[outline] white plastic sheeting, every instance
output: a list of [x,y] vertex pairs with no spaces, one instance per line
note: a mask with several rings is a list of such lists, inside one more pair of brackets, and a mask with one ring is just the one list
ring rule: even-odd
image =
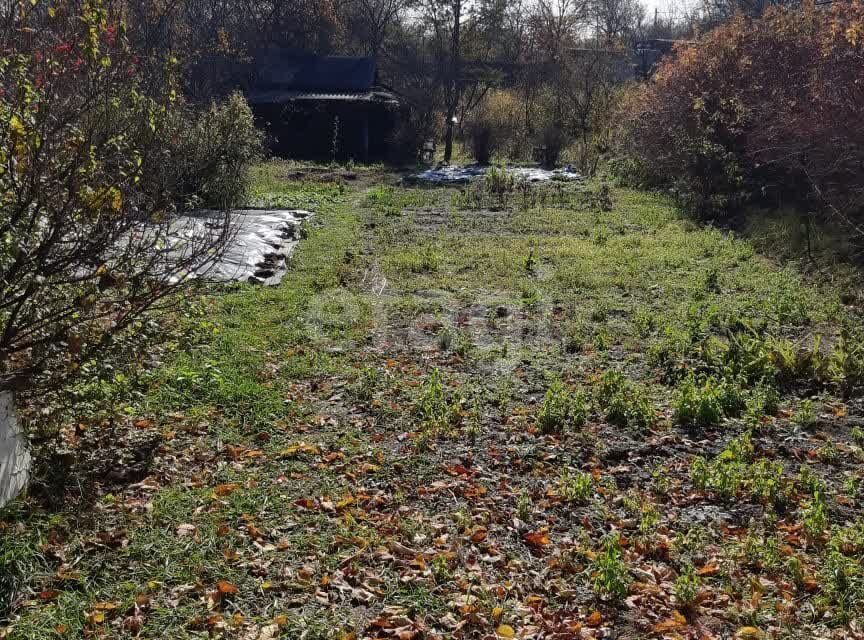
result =
[[31,457],[28,440],[20,428],[18,423],[13,394],[8,392],[0,392],[0,507],[12,500],[24,489],[28,482],[31,464]]
[[[417,181],[442,184],[453,184],[466,183],[482,177],[490,168],[489,166],[473,165],[466,166],[450,165],[444,165],[420,173],[412,177]],[[504,167],[504,170],[508,173],[531,182],[542,182],[554,179],[558,180],[575,181],[583,180],[583,176],[569,165],[559,169],[549,170],[536,167]]]
[[[279,284],[287,270],[287,260],[301,240],[303,223],[312,216],[311,212],[300,210],[236,210],[231,212],[232,226],[231,236],[218,259],[197,275],[204,279],[221,282],[240,281],[268,285]],[[180,248],[195,234],[205,235],[213,219],[205,210],[190,216],[180,217],[169,232],[170,242]]]

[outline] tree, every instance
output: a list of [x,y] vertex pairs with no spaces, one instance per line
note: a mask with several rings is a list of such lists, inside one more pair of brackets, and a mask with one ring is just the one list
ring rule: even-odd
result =
[[[98,0],[71,0],[62,6],[22,0],[0,28],[0,46],[5,54],[0,63],[0,362],[0,390],[54,386],[74,375],[80,364],[111,349],[143,315],[168,300],[189,277],[213,262],[231,231],[229,214],[214,214],[209,231],[182,240],[180,212],[185,199],[206,182],[212,190],[223,175],[235,175],[251,162],[255,145],[248,108],[239,97],[224,111],[212,110],[199,122],[182,103],[173,84],[149,83],[139,59],[129,45],[121,15]],[[183,146],[183,141],[194,141],[194,147]]]
[[645,18],[645,7],[637,0],[592,0],[591,12],[596,32],[596,39],[603,47],[613,47],[623,45],[631,45],[634,35]]
[[455,121],[463,90],[462,73],[462,35],[463,21],[466,17],[468,0],[423,0],[423,17],[431,32],[431,42],[435,61],[440,65],[437,73],[443,96],[445,124],[445,142],[444,161],[449,162],[452,157]]
[[350,40],[357,42],[357,48],[365,55],[369,55],[377,60],[381,55],[387,38],[395,26],[400,23],[402,17],[407,9],[413,4],[415,0],[348,0],[347,5],[343,14],[346,30],[350,32],[347,36]]
[[708,30],[727,21],[739,12],[750,17],[758,17],[762,15],[771,7],[781,7],[785,6],[792,7],[800,6],[800,0],[702,0],[702,17],[701,22],[704,29]]
[[157,77],[165,61],[171,58],[179,60],[183,66],[181,72],[185,94],[200,103],[206,103],[214,97],[224,95],[242,85],[248,70],[246,65],[259,49],[275,46],[325,53],[329,53],[338,44],[341,30],[337,7],[331,0],[156,0],[110,0],[127,22],[129,42],[141,59],[150,65],[148,76]]

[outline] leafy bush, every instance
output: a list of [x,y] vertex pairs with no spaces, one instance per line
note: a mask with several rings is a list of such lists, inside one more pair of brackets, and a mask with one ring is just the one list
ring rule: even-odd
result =
[[176,175],[169,180],[178,186],[180,197],[195,204],[216,208],[226,208],[240,205],[245,199],[249,183],[248,168],[261,156],[263,141],[261,133],[256,129],[252,112],[242,94],[234,93],[222,104],[214,104],[200,114],[185,106],[172,110],[170,122],[171,131],[166,135],[171,162],[166,164],[166,171]]
[[593,479],[590,474],[581,472],[573,474],[567,469],[564,469],[558,479],[557,484],[558,493],[563,501],[581,504],[588,504],[593,493]]
[[692,610],[697,604],[701,586],[701,581],[693,566],[689,563],[676,579],[674,585],[674,592],[676,600],[680,607],[686,610]]
[[632,582],[628,567],[623,557],[620,539],[616,536],[609,536],[604,542],[604,550],[596,555],[591,567],[592,585],[594,590],[598,595],[607,597],[617,601],[625,597]]
[[631,92],[625,100],[622,139],[623,152],[645,172],[672,186],[684,202],[703,217],[730,215],[739,204],[758,197],[780,205],[781,199],[819,208],[852,223],[864,212],[864,131],[857,125],[864,92],[857,69],[864,67],[864,51],[860,34],[864,28],[864,4],[836,2],[828,9],[807,2],[802,7],[772,9],[758,20],[739,15],[702,38],[697,46],[681,46],[657,72],[654,81]]
[[595,385],[594,394],[599,406],[605,410],[606,418],[611,424],[622,427],[632,427],[640,429],[647,429],[653,426],[656,420],[656,409],[648,396],[647,390],[643,386],[632,382],[619,372],[612,370],[608,370],[601,377]]
[[200,199],[219,205],[236,201],[243,193],[246,171],[256,149],[256,137],[242,99],[234,96],[226,106],[198,116],[178,98],[171,65],[153,78],[129,47],[124,26],[101,2],[73,0],[46,12],[43,3],[20,3],[0,35],[0,190],[0,276],[7,285],[0,296],[0,387],[57,386],[95,356],[141,335],[130,330],[147,310],[166,298],[193,273],[209,264],[230,233],[230,216],[216,214],[208,230],[179,241],[169,233],[181,208]]
[[456,422],[459,417],[461,399],[456,393],[450,399],[440,372],[436,367],[424,381],[421,388],[421,394],[416,406],[416,412],[425,427],[436,429],[442,428]]
[[726,500],[731,500],[744,492],[752,499],[770,505],[779,505],[787,499],[791,486],[784,474],[784,470],[781,464],[762,459],[754,462],[754,448],[749,431],[732,440],[727,447],[712,460],[708,460],[701,456],[694,458],[690,471],[691,481],[698,490],[712,492]]
[[600,378],[596,384],[594,390],[595,397],[600,405],[605,407],[610,403],[613,397],[624,389],[627,383],[625,376],[620,372],[609,368]]
[[644,388],[638,385],[628,385],[623,391],[613,396],[611,400],[606,407],[606,418],[611,424],[623,427],[631,427],[639,429],[648,429],[653,426],[656,419],[656,409],[648,397]]
[[864,522],[860,521],[840,529],[835,529],[829,541],[825,561],[819,572],[822,599],[826,605],[832,608],[836,619],[841,623],[848,623],[850,619],[859,618],[864,612],[864,548]]

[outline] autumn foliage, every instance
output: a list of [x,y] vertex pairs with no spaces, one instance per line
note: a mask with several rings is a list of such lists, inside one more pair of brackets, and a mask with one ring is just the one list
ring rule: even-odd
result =
[[672,185],[684,201],[704,217],[728,215],[744,202],[758,200],[775,205],[793,204],[810,211],[833,215],[855,226],[864,215],[864,131],[859,124],[864,107],[864,3],[839,1],[828,7],[774,8],[759,20],[739,15],[693,44],[679,46],[675,56],[661,66],[653,81],[628,95],[624,121],[624,150],[645,179]]
[[123,17],[100,0],[77,0],[56,6],[30,0],[17,2],[0,24],[0,224],[0,389],[52,385],[73,376],[81,365],[134,334],[143,314],[164,300],[188,277],[209,265],[231,231],[229,215],[219,215],[210,235],[174,244],[171,229],[185,208],[203,203],[217,206],[234,204],[244,190],[246,170],[254,158],[258,140],[247,104],[239,96],[203,114],[185,105],[172,78],[177,61],[166,60],[164,72],[155,77],[130,45]]

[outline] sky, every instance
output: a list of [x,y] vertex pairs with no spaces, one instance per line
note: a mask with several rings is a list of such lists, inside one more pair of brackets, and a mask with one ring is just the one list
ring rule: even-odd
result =
[[656,8],[661,18],[670,15],[681,15],[684,11],[700,4],[699,0],[641,0],[641,2],[646,8],[646,18],[652,19]]

